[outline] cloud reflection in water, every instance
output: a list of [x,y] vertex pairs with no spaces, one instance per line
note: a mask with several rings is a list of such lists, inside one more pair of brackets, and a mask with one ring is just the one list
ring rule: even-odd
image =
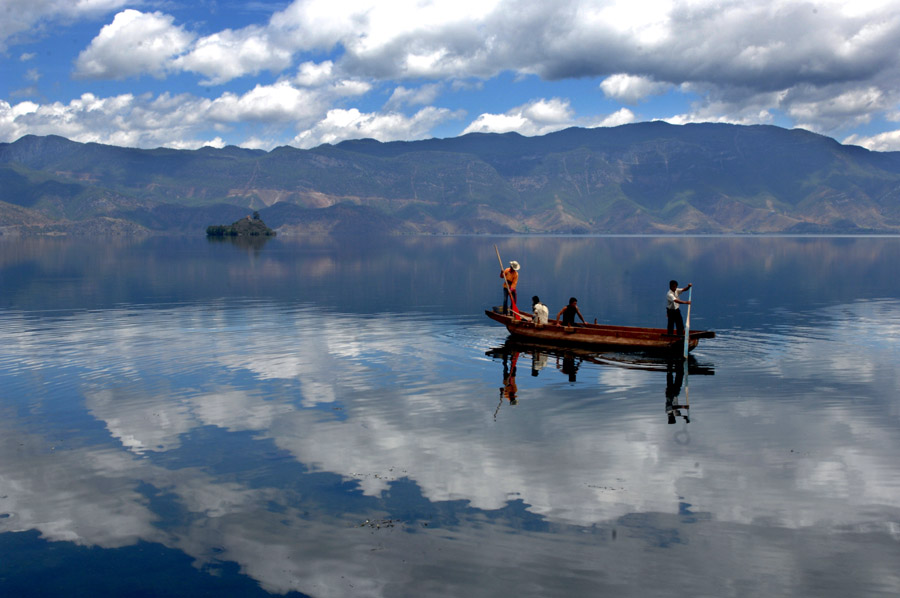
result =
[[[841,305],[835,326],[811,337],[803,330],[723,335],[706,346],[716,363],[716,376],[692,378],[693,423],[675,428],[665,425],[664,373],[584,362],[576,384],[550,366],[531,378],[526,355],[519,364],[519,402],[495,415],[502,364],[483,356],[503,335],[479,321],[415,315],[352,316],[262,302],[184,305],[158,309],[125,308],[75,314],[50,321],[3,314],[3,377],[11,391],[4,401],[0,510],[11,515],[0,521],[0,531],[38,529],[47,538],[112,549],[143,539],[185,551],[201,565],[232,559],[271,592],[298,590],[315,596],[408,595],[412,586],[429,595],[495,595],[504,584],[578,593],[578,571],[596,571],[598,560],[610,564],[584,584],[639,596],[637,580],[681,575],[673,563],[650,573],[638,565],[646,551],[691,542],[688,566],[719,562],[732,579],[743,580],[763,568],[784,587],[792,587],[791,565],[771,565],[773,559],[809,561],[816,570],[862,541],[882,544],[886,555],[898,555],[900,508],[897,421],[897,352],[891,334],[900,320],[900,304],[884,302]],[[898,581],[878,558],[858,566],[895,589]],[[71,431],[87,416],[105,428],[106,436]],[[735,571],[726,553],[745,553],[748,571]],[[484,563],[503,562],[502,554],[515,558],[517,575]],[[809,547],[797,553],[787,530],[799,530]],[[41,396],[23,393],[38,379],[51,383]],[[829,547],[827,540],[840,531],[846,544]],[[398,521],[375,531],[365,521]],[[483,578],[470,580],[475,562]],[[565,582],[552,576],[566,570]]]

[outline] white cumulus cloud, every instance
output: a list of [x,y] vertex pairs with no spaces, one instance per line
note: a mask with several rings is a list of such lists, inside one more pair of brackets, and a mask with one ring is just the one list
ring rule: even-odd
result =
[[596,126],[609,127],[614,127],[635,122],[637,119],[633,112],[626,108],[621,108],[621,109],[603,118]]
[[427,138],[430,130],[442,122],[460,116],[447,109],[428,107],[420,110],[410,117],[399,113],[363,113],[356,109],[337,109],[329,110],[325,118],[313,127],[298,134],[291,143],[297,147],[308,148],[327,143],[336,143],[348,139],[371,138],[381,141],[391,141]]
[[499,133],[516,132],[527,136],[542,135],[573,126],[593,127],[602,126],[614,126],[634,121],[635,117],[632,112],[624,108],[611,115],[604,117],[585,119],[577,119],[568,100],[553,98],[551,99],[540,99],[514,108],[502,114],[485,113],[480,115],[464,129],[463,134],[476,132],[487,133]]
[[0,50],[4,49],[15,37],[23,35],[33,36],[42,34],[48,25],[66,20],[78,20],[106,13],[125,6],[130,0],[3,0],[0,4]]
[[600,88],[606,96],[633,105],[648,96],[662,93],[667,90],[667,85],[659,83],[645,77],[622,74],[617,74],[607,78],[600,84]]
[[208,114],[212,119],[223,122],[255,121],[282,122],[314,117],[321,110],[322,98],[314,92],[294,87],[286,80],[272,85],[265,86],[259,85],[243,95],[226,93],[211,102]]
[[219,84],[235,78],[267,70],[278,73],[291,65],[293,52],[272,40],[267,29],[253,26],[238,31],[228,30],[199,39],[189,52],[175,61],[175,66],[184,70],[194,72],[207,78],[201,84]]
[[333,61],[327,61],[317,63],[308,60],[300,65],[294,80],[298,85],[309,87],[314,87],[326,84],[333,80]]
[[874,86],[866,86],[835,90],[811,90],[805,94],[797,94],[798,97],[787,106],[787,111],[801,126],[807,123],[812,127],[823,127],[827,129],[836,129],[849,124],[861,124],[869,121],[872,113],[886,110],[893,106],[898,98],[897,92],[890,94]]
[[433,103],[439,96],[442,90],[442,85],[437,82],[432,84],[427,84],[417,88],[407,88],[404,86],[399,86],[395,88],[387,103],[387,107],[399,107],[405,105],[427,105]]
[[175,18],[158,12],[144,13],[130,9],[117,14],[111,24],[104,26],[88,47],[78,57],[76,64],[76,76],[87,78],[120,79],[147,73],[158,77],[171,68],[170,61],[189,46],[193,38],[192,34],[173,24]]
[[393,112],[364,114],[357,109],[331,109],[336,99],[367,92],[369,86],[356,82],[335,81],[330,86],[313,89],[296,86],[286,79],[269,85],[258,85],[243,94],[225,92],[213,99],[186,94],[123,94],[106,98],[87,93],[67,103],[57,102],[42,104],[27,100],[16,104],[0,101],[0,138],[14,140],[26,134],[59,135],[81,142],[94,142],[133,147],[158,147],[189,148],[224,145],[224,135],[240,126],[247,142],[235,141],[230,142],[248,147],[267,149],[293,142],[306,147],[358,137],[372,137],[383,141],[426,137],[433,127],[452,118],[461,118],[461,113],[427,106],[411,116]]
[[866,136],[854,134],[849,136],[841,142],[845,144],[861,146],[874,151],[900,151],[900,130],[894,130],[870,136]]
[[492,133],[518,132],[524,135],[538,135],[562,129],[574,125],[574,113],[568,101],[557,98],[548,100],[542,99],[536,100],[524,105],[516,107],[503,114],[495,114],[485,113],[480,115],[464,130],[463,134],[475,132]]
[[[358,110],[362,120],[350,119],[348,127],[358,129],[366,114],[386,124],[401,116],[408,123],[420,123],[409,107],[432,107],[438,115],[444,93],[480,86],[492,93],[500,74],[520,81],[537,79],[549,89],[512,96],[506,105],[478,116],[465,131],[518,131],[524,134],[539,134],[572,125],[589,126],[638,118],[616,106],[612,115],[577,114],[565,99],[509,108],[529,97],[559,93],[551,87],[562,80],[584,79],[607,99],[633,106],[653,96],[677,93],[694,104],[672,109],[673,115],[640,115],[675,122],[709,121],[754,124],[781,121],[827,134],[849,134],[856,125],[887,120],[900,104],[900,55],[895,48],[900,35],[900,4],[886,0],[863,1],[829,0],[812,4],[798,0],[649,0],[637,3],[624,0],[564,0],[542,3],[525,0],[347,0],[292,0],[264,17],[237,27],[205,30],[206,22],[177,21],[173,15],[133,9],[147,4],[164,10],[168,3],[128,3],[124,0],[5,0],[0,18],[0,48],[49,34],[47,29],[66,19],[101,18],[119,9],[77,57],[74,74],[83,79],[119,80],[146,75],[162,78],[176,74],[199,85],[232,85],[214,102],[265,121],[289,121],[288,115],[298,110],[309,117],[288,131],[252,131],[246,140],[283,139],[333,126],[327,110]],[[354,106],[340,100],[375,92],[389,93],[381,112],[372,112],[372,101]],[[303,111],[295,106],[301,88],[310,91],[313,105]],[[30,47],[16,56],[40,60]],[[270,82],[278,78],[290,80],[291,89]],[[415,124],[410,134],[422,135]],[[97,92],[83,87],[76,93]]]

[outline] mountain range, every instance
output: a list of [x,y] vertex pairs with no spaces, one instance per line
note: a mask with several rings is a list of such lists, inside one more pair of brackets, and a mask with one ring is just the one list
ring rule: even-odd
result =
[[56,136],[28,136],[0,145],[0,234],[203,234],[207,226],[232,222],[255,211],[280,234],[325,233],[450,234],[515,233],[900,233],[900,152],[874,152],[803,130],[764,126],[646,122],[610,128],[572,128],[534,138],[515,134],[470,134],[453,138],[404,142],[350,141],[304,150],[286,146],[267,151],[230,147],[192,150],[128,148],[67,140]]

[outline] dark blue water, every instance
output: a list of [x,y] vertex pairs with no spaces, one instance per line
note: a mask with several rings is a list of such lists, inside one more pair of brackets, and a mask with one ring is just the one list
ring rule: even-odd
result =
[[[52,239],[0,241],[0,594],[14,596],[448,596],[875,596],[900,594],[900,336],[900,238],[556,238],[417,237],[388,239],[278,238],[258,246],[173,238],[103,243]],[[655,356],[542,349],[507,342],[505,330],[482,315],[502,299],[495,243],[503,259],[521,262],[520,298],[538,293],[554,314],[574,294],[586,318],[619,325],[664,326],[667,282],[694,283],[691,326],[717,331],[692,353],[688,373]]]

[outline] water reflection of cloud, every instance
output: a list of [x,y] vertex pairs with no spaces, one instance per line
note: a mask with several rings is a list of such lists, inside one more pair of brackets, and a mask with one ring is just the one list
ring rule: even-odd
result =
[[[391,563],[374,564],[371,558],[354,558],[372,551],[372,543],[356,540],[351,546],[341,535],[356,529],[359,520],[308,519],[301,508],[289,508],[279,513],[266,509],[272,500],[288,505],[293,501],[281,492],[265,489],[251,489],[192,468],[168,470],[116,450],[83,448],[45,453],[45,438],[26,436],[4,426],[0,458],[0,509],[9,516],[0,519],[0,532],[37,529],[45,539],[115,549],[144,540],[183,550],[197,560],[197,565],[212,565],[225,559],[237,562],[269,591],[282,593],[295,590],[322,596],[346,596],[349,582],[368,591],[358,595],[383,596],[380,587],[387,582],[378,574]],[[158,517],[150,508],[144,495],[136,491],[137,485],[154,486],[189,515],[176,526],[157,527]]]
[[47,450],[47,439],[21,433],[8,424],[16,422],[7,418],[2,429],[4,441],[0,450],[0,509],[11,515],[0,521],[0,531],[21,531],[38,528],[46,539],[113,548],[132,544],[141,539],[157,542],[162,536],[153,525],[153,518],[143,504],[143,497],[134,490],[134,482],[122,474],[137,465],[135,458],[120,451],[105,449],[88,452],[58,448]]
[[645,384],[646,374],[633,369],[614,367],[598,368],[597,379],[597,384],[608,392],[624,392],[631,388],[640,386]]
[[93,416],[104,422],[111,435],[120,441],[125,448],[139,454],[147,450],[158,451],[171,450],[180,446],[180,436],[188,432],[197,425],[190,413],[188,406],[167,395],[155,395],[141,392],[134,388],[124,389],[107,388],[93,389],[88,388],[84,391],[86,407]]
[[[521,384],[522,404],[491,420],[500,365],[459,350],[439,319],[323,318],[319,312],[255,304],[237,308],[185,306],[162,312],[151,310],[79,314],[42,328],[25,321],[4,321],[6,334],[20,340],[2,349],[7,376],[42,371],[76,380],[86,407],[126,449],[87,449],[39,456],[40,445],[24,461],[5,443],[2,474],[3,493],[13,497],[2,509],[15,513],[1,529],[39,529],[49,538],[115,548],[142,538],[180,547],[201,562],[233,558],[272,591],[295,589],[324,596],[341,582],[317,569],[324,564],[357,580],[375,575],[374,566],[397,570],[381,557],[363,554],[372,547],[344,537],[357,531],[351,518],[310,521],[299,498],[283,488],[253,488],[199,468],[168,469],[154,464],[152,456],[181,448],[193,430],[207,425],[268,440],[314,471],[334,472],[372,498],[385,496],[401,478],[410,478],[430,502],[462,501],[475,510],[499,511],[515,500],[557,525],[593,526],[622,520],[635,513],[677,514],[685,501],[721,525],[809,530],[814,536],[822,527],[867,525],[881,513],[900,510],[900,488],[895,461],[900,445],[893,426],[878,425],[871,410],[838,403],[844,387],[897,393],[898,381],[891,363],[896,351],[883,334],[873,334],[874,342],[842,337],[838,326],[813,343],[804,333],[781,334],[777,344],[760,334],[747,341],[752,367],[743,372],[733,348],[716,343],[717,375],[691,381],[699,402],[686,446],[674,438],[678,427],[664,424],[664,374],[585,364],[565,396],[551,383]],[[134,490],[139,481],[159,489],[196,517],[177,529],[161,533],[145,496]],[[814,413],[790,395],[791,380],[825,375],[822,410]],[[863,305],[846,308],[871,325],[900,310]],[[610,393],[627,393],[628,403],[598,399],[594,381]],[[859,369],[834,367],[850,345]],[[382,580],[369,579],[361,594],[388,594]],[[403,559],[409,546],[427,547],[434,537],[403,538]],[[556,539],[529,538],[549,554]],[[440,545],[462,563],[471,557]],[[710,392],[745,394],[717,400]],[[360,553],[342,562],[347,545]],[[478,524],[457,533],[476,537]],[[272,502],[283,506],[281,513],[268,509]],[[330,403],[341,412],[320,409]]]
[[[897,552],[880,540],[883,529],[866,525],[864,538],[845,534],[840,547],[829,541],[830,528],[814,523],[800,539],[772,526],[763,534],[752,534],[753,527],[711,521],[705,526],[685,525],[684,518],[704,520],[709,516],[695,511],[686,515],[643,512],[639,518],[622,517],[599,527],[530,532],[497,515],[489,521],[477,514],[460,513],[454,526],[431,530],[418,521],[398,522],[397,527],[377,531],[360,523],[361,516],[316,514],[314,519],[303,514],[308,505],[281,489],[249,489],[195,469],[165,470],[144,459],[136,460],[122,453],[77,448],[66,461],[72,472],[29,499],[41,509],[59,509],[45,518],[35,517],[10,519],[0,522],[0,529],[9,530],[13,521],[24,527],[40,529],[46,537],[112,548],[142,539],[177,548],[194,557],[196,566],[212,572],[222,560],[234,561],[268,591],[282,593],[293,590],[320,597],[424,595],[435,596],[496,596],[512,590],[518,595],[589,595],[598,592],[624,596],[645,595],[647,587],[669,588],[676,579],[680,590],[711,594],[717,584],[704,576],[684,576],[684,571],[717,571],[724,584],[755,584],[762,573],[773,587],[791,589],[793,595],[810,595],[817,584],[798,572],[824,572],[815,577],[820,582],[832,571],[843,571],[835,589],[850,580],[880,580],[885,590],[898,589],[889,557]],[[162,530],[152,525],[155,515],[132,489],[138,481],[153,485],[176,499],[192,516]],[[15,463],[16,472],[5,466],[3,478],[44,477],[47,462],[33,457],[10,462],[3,453],[3,463]],[[668,538],[671,558],[654,559],[653,568],[643,566],[648,550],[661,551],[660,541]],[[848,571],[848,557],[865,542],[870,553],[873,541],[879,544],[871,557],[854,561]],[[271,500],[285,506],[277,512],[266,508]],[[115,516],[131,509],[128,522]]]
[[[516,491],[536,513],[580,524],[622,515],[632,508],[666,510],[677,492],[666,444],[651,419],[628,417],[614,418],[615,434],[603,425],[585,428],[578,419],[581,414],[555,405],[554,417],[539,426],[540,443],[518,443],[513,460],[501,438],[481,437],[474,443],[458,428],[472,417],[470,401],[454,405],[455,397],[482,393],[482,382],[459,380],[449,389],[440,379],[426,384],[417,379],[435,372],[433,340],[441,335],[422,331],[423,321],[398,319],[389,326],[384,320],[323,319],[313,311],[282,312],[255,304],[237,315],[191,307],[166,315],[153,314],[143,326],[135,314],[127,314],[128,333],[116,333],[115,317],[105,324],[114,336],[126,336],[133,341],[116,345],[116,357],[107,356],[86,321],[63,328],[77,331],[67,342],[85,344],[80,366],[94,364],[101,388],[85,387],[86,405],[125,447],[136,452],[172,450],[180,445],[180,438],[194,427],[205,425],[259,432],[315,470],[331,471],[359,482],[364,493],[376,496],[390,488],[389,468],[403,467],[431,501],[464,500],[486,511],[501,508]],[[192,371],[221,368],[224,374],[245,369],[260,379],[296,380],[301,396],[299,403],[287,396],[268,398],[226,387],[153,396],[151,391],[131,395],[120,389],[102,388],[102,377],[133,376],[137,365],[146,369],[148,353],[152,368]],[[772,367],[772,380],[791,379],[822,360],[802,335],[782,335],[780,345],[773,343],[774,356],[761,355]],[[609,367],[592,370],[601,387],[610,393],[633,391],[640,397],[663,387],[662,377],[650,386],[646,372]],[[758,426],[793,417],[790,408],[752,399],[728,404],[735,414]],[[233,331],[243,342],[218,342],[213,352],[199,350],[203,342],[174,343],[172,322],[192,330]],[[598,461],[602,472],[618,472],[625,488],[613,494],[597,487]],[[749,481],[756,471],[757,485],[766,488],[780,484],[753,462],[738,477]],[[328,418],[304,408],[341,401],[343,419]],[[724,475],[731,462],[717,458],[710,449],[705,475]],[[796,488],[813,483],[817,473],[798,468]],[[725,504],[728,493],[717,487],[708,499],[711,504]],[[830,418],[839,414],[823,412],[823,435],[828,433]],[[734,494],[735,503],[747,499],[747,493]],[[402,384],[385,386],[379,376]],[[871,378],[867,375],[852,382],[861,385]],[[871,464],[877,473],[884,465]],[[723,430],[734,424],[722,421]],[[839,416],[853,420],[853,413]]]

